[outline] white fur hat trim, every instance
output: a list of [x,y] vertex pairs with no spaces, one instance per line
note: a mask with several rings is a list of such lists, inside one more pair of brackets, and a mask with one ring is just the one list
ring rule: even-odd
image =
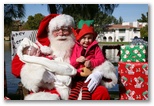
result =
[[59,28],[63,26],[67,26],[74,27],[75,25],[73,17],[72,17],[69,15],[63,14],[61,14],[52,19],[49,23],[49,30],[52,31],[55,29]]

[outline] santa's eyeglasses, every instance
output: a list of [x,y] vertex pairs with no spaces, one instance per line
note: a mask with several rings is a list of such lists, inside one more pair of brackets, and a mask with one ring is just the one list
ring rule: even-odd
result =
[[63,26],[63,27],[55,29],[54,31],[53,29],[53,33],[54,33],[58,34],[62,32],[64,34],[69,34],[71,32],[71,28],[67,26]]

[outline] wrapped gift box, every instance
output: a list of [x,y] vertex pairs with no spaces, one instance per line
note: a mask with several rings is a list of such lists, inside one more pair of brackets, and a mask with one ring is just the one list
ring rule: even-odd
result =
[[148,63],[146,62],[119,62],[118,66],[119,80],[120,83],[119,84],[120,100],[147,100],[148,98]]
[[125,45],[121,46],[121,47],[120,49],[121,53],[120,57],[122,62],[146,62],[146,46],[144,45],[134,45],[130,44],[132,45]]

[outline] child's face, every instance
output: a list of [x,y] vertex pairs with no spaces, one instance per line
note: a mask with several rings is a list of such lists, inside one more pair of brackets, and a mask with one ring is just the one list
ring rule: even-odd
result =
[[87,48],[93,41],[93,34],[87,34],[83,36],[80,40],[80,44],[85,48]]
[[40,54],[40,50],[32,46],[29,51],[28,51],[30,56],[39,56]]

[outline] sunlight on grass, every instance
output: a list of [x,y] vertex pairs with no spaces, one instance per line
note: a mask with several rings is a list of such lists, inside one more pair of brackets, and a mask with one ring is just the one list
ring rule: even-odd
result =
[[127,45],[131,42],[99,42],[100,45]]

